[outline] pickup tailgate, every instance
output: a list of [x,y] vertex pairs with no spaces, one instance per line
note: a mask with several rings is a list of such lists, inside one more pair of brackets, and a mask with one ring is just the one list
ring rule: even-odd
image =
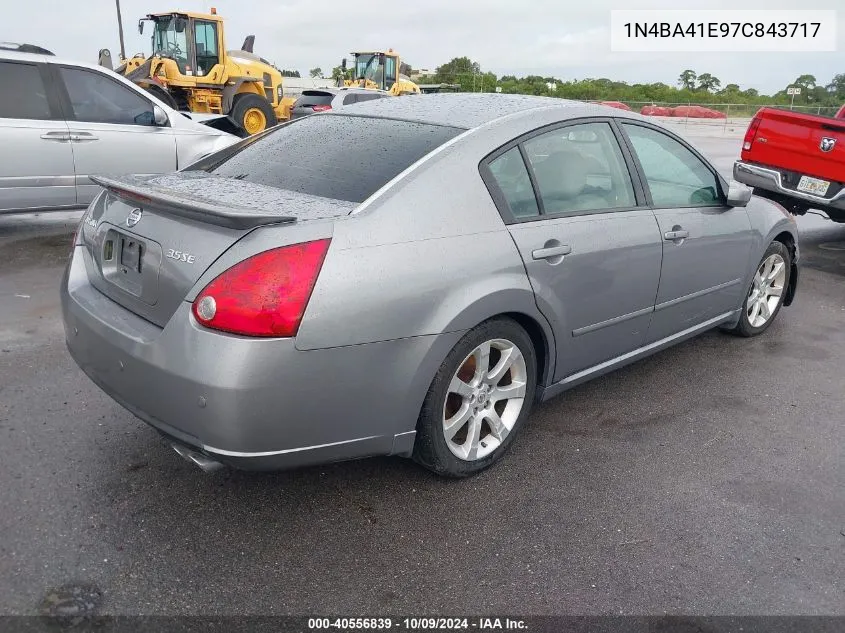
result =
[[845,181],[845,120],[805,114],[790,111],[766,108],[759,112],[760,121],[750,149],[742,151],[742,160],[839,183]]
[[95,181],[107,190],[95,200],[85,215],[81,230],[81,241],[87,272],[92,285],[121,306],[161,327],[165,325],[196,282],[212,263],[247,233],[267,224],[291,225],[303,221],[346,216],[358,205],[350,203],[198,172],[180,172],[159,176],[93,177]]

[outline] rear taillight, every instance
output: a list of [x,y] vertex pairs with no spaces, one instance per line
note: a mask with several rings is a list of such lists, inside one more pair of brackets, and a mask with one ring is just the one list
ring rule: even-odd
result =
[[753,142],[755,138],[758,127],[759,128],[762,118],[757,114],[752,120],[746,132],[743,143],[743,150],[750,150]]
[[296,335],[330,243],[330,238],[272,249],[253,256],[228,269],[208,284],[193,302],[193,313],[198,322],[208,328],[246,336],[265,337],[291,337]]
[[327,105],[315,105],[311,106],[314,112],[318,112],[327,111],[332,109],[331,105],[325,104]]

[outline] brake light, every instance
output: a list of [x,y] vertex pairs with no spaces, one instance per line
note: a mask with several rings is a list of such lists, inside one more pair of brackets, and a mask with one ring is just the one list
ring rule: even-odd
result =
[[318,112],[319,112],[325,111],[333,109],[331,105],[326,104],[324,105],[313,105],[312,107],[313,111]]
[[743,150],[750,150],[753,142],[756,136],[757,129],[758,129],[761,123],[761,118],[759,115],[755,115],[755,116],[750,123],[745,135],[743,145]]
[[192,307],[195,318],[205,327],[236,334],[258,337],[291,337],[296,335],[320,271],[331,240],[324,239],[264,251],[233,266],[211,281],[196,298]]

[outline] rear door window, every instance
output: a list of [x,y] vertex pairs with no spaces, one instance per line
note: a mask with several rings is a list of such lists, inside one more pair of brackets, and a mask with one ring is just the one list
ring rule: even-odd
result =
[[154,126],[155,122],[152,103],[129,87],[99,72],[69,67],[58,67],[70,100],[71,114],[68,118],[82,122]]
[[322,115],[300,119],[253,139],[247,139],[233,155],[224,150],[222,161],[217,163],[204,161],[196,166],[218,175],[318,196],[353,202],[363,201],[413,163],[462,132],[459,128],[377,118],[335,115]]
[[385,97],[386,95],[378,93],[369,94],[365,94],[359,93],[357,96],[357,102],[361,102],[380,99]]
[[53,119],[46,89],[39,68],[36,64],[9,62],[0,62],[0,85],[5,86],[0,91],[0,118],[40,120]]
[[524,147],[535,176],[546,214],[573,213],[634,207],[636,203],[631,179],[618,143],[609,124],[602,122],[566,126],[537,136],[525,142]]
[[304,91],[297,101],[295,105],[300,106],[327,105],[331,103],[335,95],[333,93],[312,91]]

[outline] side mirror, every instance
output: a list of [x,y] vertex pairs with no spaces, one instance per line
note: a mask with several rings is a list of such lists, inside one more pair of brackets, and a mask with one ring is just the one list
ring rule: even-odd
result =
[[749,187],[732,179],[729,184],[729,188],[727,194],[727,205],[733,207],[745,207],[751,199],[753,190]]
[[347,69],[347,59],[343,57],[341,65],[343,71],[345,72]]
[[167,126],[169,122],[169,119],[166,112],[158,105],[153,105],[153,111],[154,121],[155,125],[160,127]]
[[139,34],[143,34],[144,30],[144,20],[139,20],[138,25],[138,30]]
[[177,17],[175,20],[175,31],[178,33],[184,33],[187,23],[184,17]]

